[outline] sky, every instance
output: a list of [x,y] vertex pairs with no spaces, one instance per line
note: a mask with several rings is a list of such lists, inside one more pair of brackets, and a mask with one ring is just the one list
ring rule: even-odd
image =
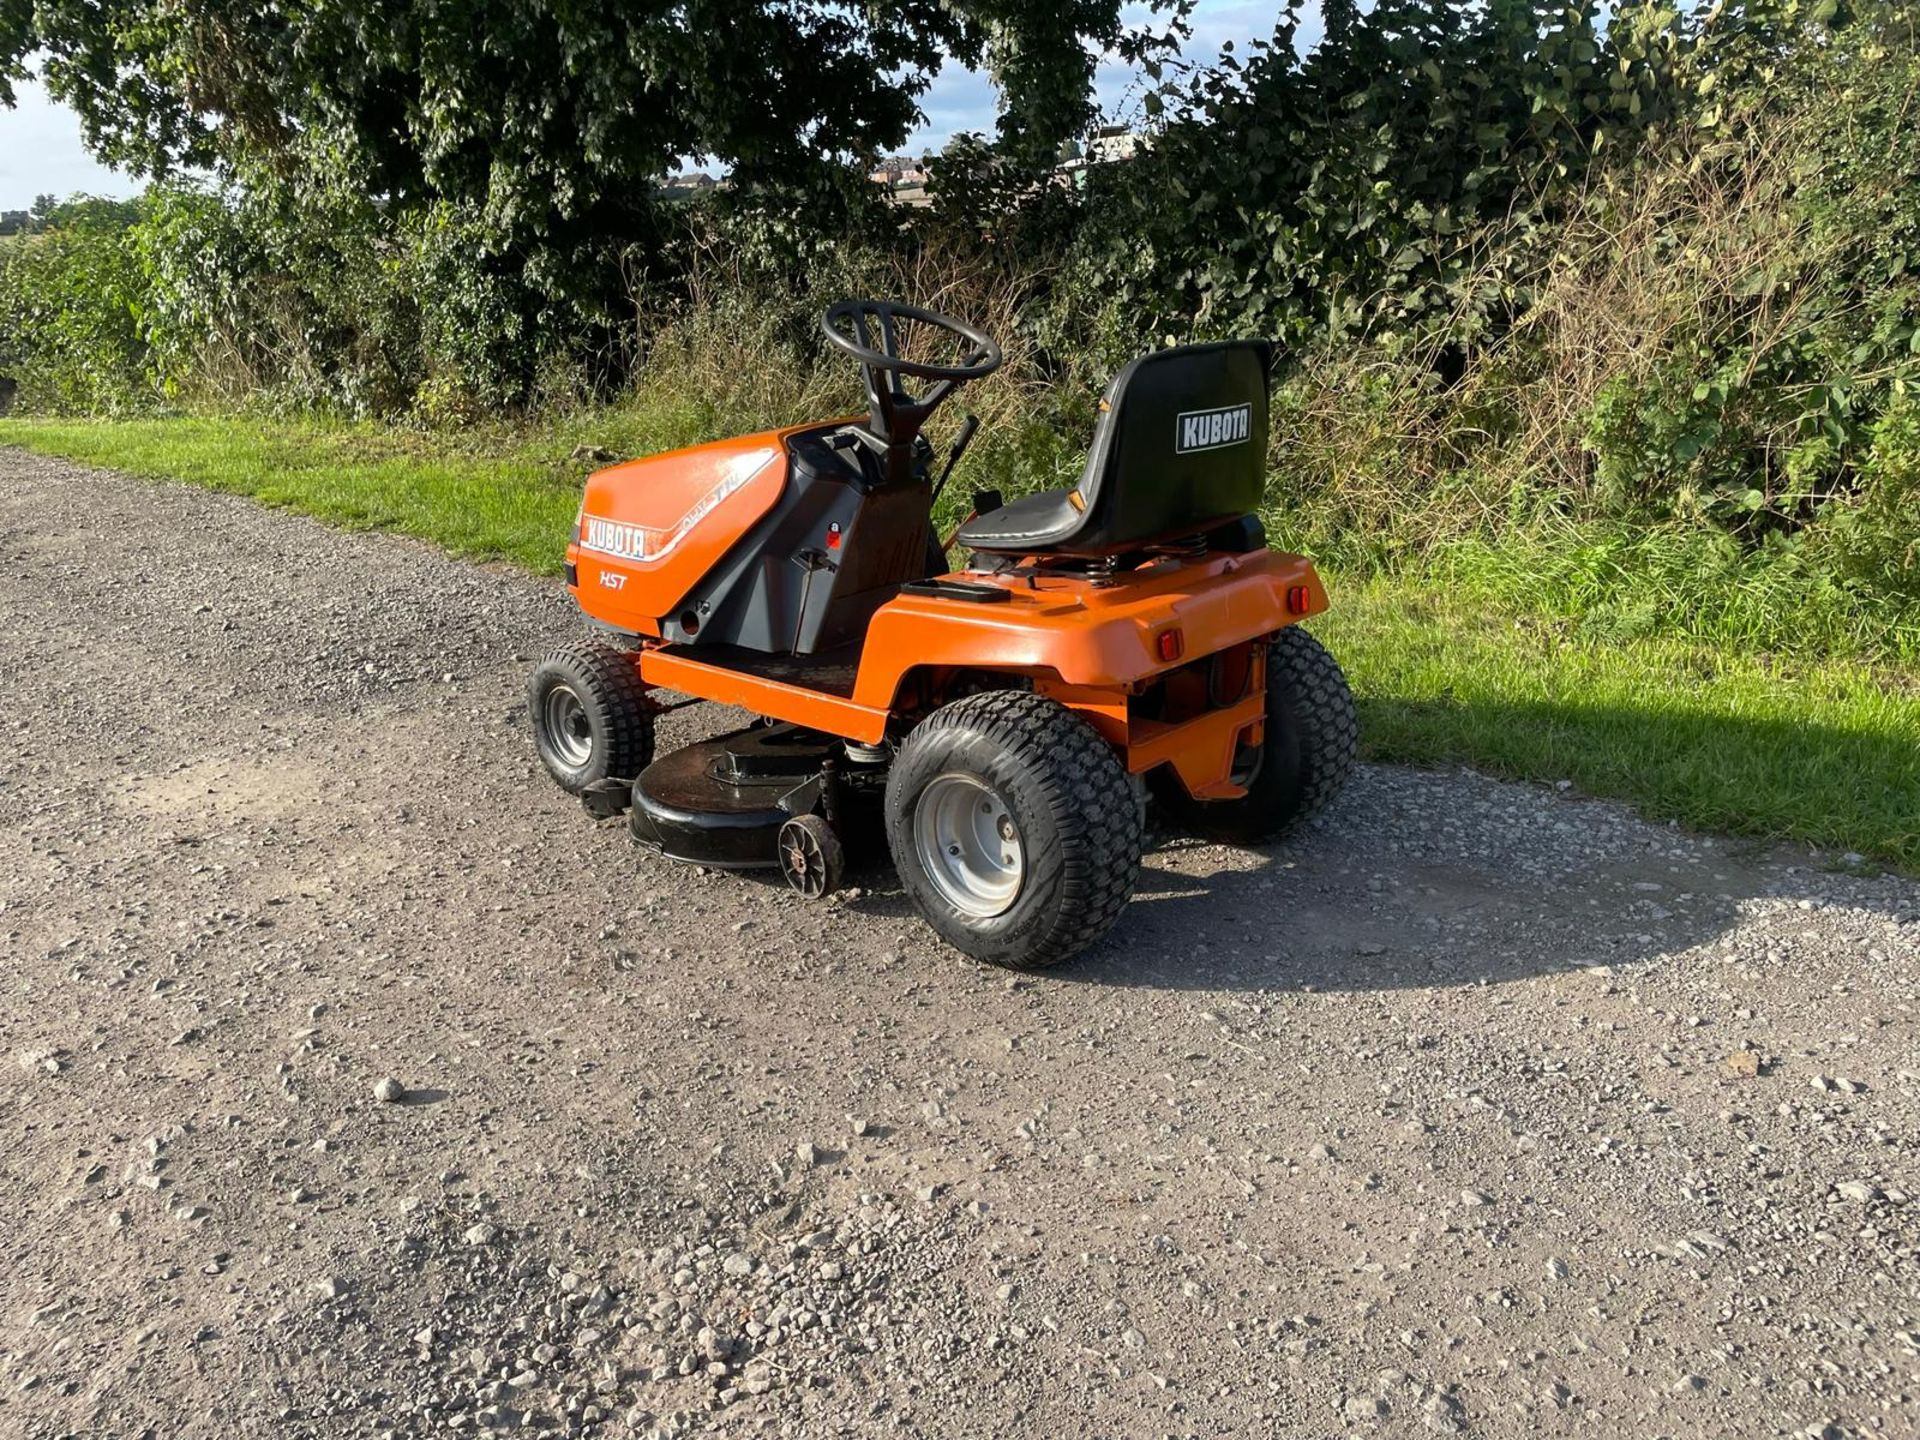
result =
[[104,167],[87,154],[81,143],[78,118],[69,110],[53,102],[39,84],[31,82],[16,86],[17,109],[0,109],[0,210],[26,209],[37,195],[45,193],[64,195],[78,191],[120,197],[140,189],[140,183]]
[[[70,110],[50,99],[42,86],[30,82],[17,86],[17,109],[0,109],[0,210],[25,209],[39,194],[69,195],[78,191],[121,198],[141,189],[141,181],[106,168],[87,154],[81,142],[78,119]],[[993,88],[982,76],[957,67],[947,67],[920,101],[926,122],[910,137],[902,152],[914,155],[940,147],[955,132],[966,130],[991,131],[995,113]],[[1246,39],[1269,34],[1278,8],[1274,3],[1244,3],[1240,0],[1199,0],[1192,20],[1194,33],[1185,53],[1193,60],[1210,60],[1229,39],[1243,50]],[[1138,120],[1138,77],[1119,64],[1102,64],[1096,90],[1103,109],[1120,120]]]

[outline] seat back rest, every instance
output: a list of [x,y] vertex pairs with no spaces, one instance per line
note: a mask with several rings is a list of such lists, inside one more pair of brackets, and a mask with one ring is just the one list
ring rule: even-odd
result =
[[1086,509],[1070,540],[1070,549],[1092,554],[1190,535],[1256,511],[1264,491],[1268,430],[1269,375],[1274,349],[1269,340],[1255,339],[1192,345],[1157,352],[1135,359],[1116,376],[1105,395],[1102,415],[1079,490]]

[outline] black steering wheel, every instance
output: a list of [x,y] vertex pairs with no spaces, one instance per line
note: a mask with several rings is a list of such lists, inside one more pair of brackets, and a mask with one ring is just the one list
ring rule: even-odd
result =
[[[981,379],[998,368],[1004,359],[1000,346],[990,336],[972,325],[920,307],[895,302],[866,299],[838,301],[826,310],[821,327],[830,342],[869,368],[891,374],[958,383]],[[967,343],[959,364],[943,365],[907,359],[900,352],[898,320],[906,320],[940,330]]]
[[[883,456],[890,481],[907,484],[914,476],[913,445],[927,419],[957,386],[989,375],[1002,364],[1003,354],[997,342],[976,327],[923,308],[895,302],[866,299],[839,301],[828,308],[821,323],[826,339],[861,363],[870,405],[870,430],[856,432]],[[901,351],[900,321],[928,327],[958,339],[964,346],[957,364],[939,364],[907,358]],[[901,384],[902,376],[935,382],[919,396],[909,393]]]

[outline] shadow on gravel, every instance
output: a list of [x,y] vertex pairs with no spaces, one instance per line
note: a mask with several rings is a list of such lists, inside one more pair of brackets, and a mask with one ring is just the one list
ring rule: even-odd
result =
[[1458,889],[1376,909],[1366,891],[1296,896],[1270,878],[1276,868],[1269,862],[1250,870],[1227,870],[1205,877],[1148,870],[1131,906],[1107,941],[1058,975],[1069,983],[1178,990],[1359,991],[1498,984],[1602,966],[1621,972],[1658,954],[1687,950],[1716,938],[1738,922],[1738,904],[1703,900],[1652,928],[1638,921],[1583,932],[1577,917],[1559,909],[1493,893],[1469,881]]
[[[1216,991],[1362,991],[1489,985],[1603,967],[1624,975],[1640,964],[1712,943],[1740,924],[1749,901],[1830,903],[1910,914],[1898,896],[1852,874],[1756,865],[1741,843],[1721,840],[1694,865],[1678,866],[1668,854],[1613,853],[1550,882],[1499,856],[1453,860],[1372,848],[1352,833],[1321,837],[1310,836],[1235,854],[1235,862],[1201,873],[1212,846],[1163,832],[1150,842],[1133,898],[1109,937],[1084,956],[1043,976],[1058,984]],[[842,903],[865,920],[896,923],[915,951],[941,948],[922,924],[888,863],[880,858],[856,867],[850,878],[861,893]],[[1368,877],[1386,877],[1377,890]]]
[[[1657,868],[1624,861],[1597,865],[1576,879],[1546,886],[1477,867],[1449,868],[1382,857],[1379,868],[1400,868],[1408,883],[1384,894],[1369,892],[1349,856],[1338,885],[1286,848],[1253,853],[1256,864],[1202,876],[1166,868],[1155,861],[1196,846],[1176,838],[1150,850],[1133,900],[1107,940],[1079,959],[1044,975],[1048,981],[1073,985],[1215,991],[1377,991],[1413,988],[1487,986],[1602,967],[1625,976],[1641,963],[1708,945],[1739,925],[1747,901],[1828,903],[1844,875],[1781,872],[1764,884],[1734,855],[1723,856],[1728,880],[1691,893],[1648,878]],[[859,878],[865,889],[853,906],[864,918],[894,920],[924,936],[917,915],[887,869],[877,867]],[[1884,907],[1857,895],[1847,902],[1872,910]]]
[[[1681,929],[1667,922],[1658,933],[1636,928],[1613,944],[1607,936],[1561,934],[1531,906],[1518,906],[1494,884],[1457,881],[1426,905],[1446,926],[1438,935],[1416,935],[1404,913],[1374,911],[1370,894],[1317,892],[1305,900],[1280,877],[1298,877],[1301,871],[1272,863],[1276,852],[1249,852],[1256,865],[1202,876],[1165,869],[1156,860],[1197,846],[1172,838],[1148,851],[1132,901],[1105,941],[1057,970],[1033,972],[1048,983],[1175,990],[1373,990],[1499,983],[1602,965],[1624,968],[1652,955],[1702,944],[1735,923],[1739,910],[1729,902],[1701,908]],[[956,963],[969,963],[945,950],[928,932],[888,866],[875,866],[854,875],[862,893],[846,905],[865,920],[890,922],[917,938],[914,950],[937,949]]]
[[1057,974],[1068,983],[1181,990],[1360,991],[1489,985],[1586,970],[1629,975],[1635,966],[1711,944],[1741,924],[1751,902],[1841,904],[1889,914],[1910,914],[1891,898],[1835,892],[1859,883],[1849,874],[1779,870],[1764,876],[1728,853],[1680,883],[1667,865],[1638,859],[1597,864],[1573,878],[1546,885],[1493,867],[1414,864],[1382,855],[1377,868],[1399,872],[1399,881],[1382,892],[1370,891],[1360,876],[1373,866],[1344,863],[1336,876],[1317,871],[1291,847],[1258,853],[1257,865],[1198,876],[1154,866],[1155,856],[1179,849],[1179,843],[1149,854],[1134,901],[1106,942]]

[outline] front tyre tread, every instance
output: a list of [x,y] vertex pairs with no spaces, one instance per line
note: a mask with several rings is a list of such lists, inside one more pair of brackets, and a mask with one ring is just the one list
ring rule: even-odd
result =
[[[528,679],[528,712],[540,758],[555,782],[568,793],[578,795],[601,779],[633,779],[651,762],[654,747],[653,712],[631,656],[601,641],[588,639],[556,647],[547,654]],[[549,690],[562,683],[572,689],[587,711],[592,735],[591,752],[584,764],[573,766],[548,742],[543,708]]]

